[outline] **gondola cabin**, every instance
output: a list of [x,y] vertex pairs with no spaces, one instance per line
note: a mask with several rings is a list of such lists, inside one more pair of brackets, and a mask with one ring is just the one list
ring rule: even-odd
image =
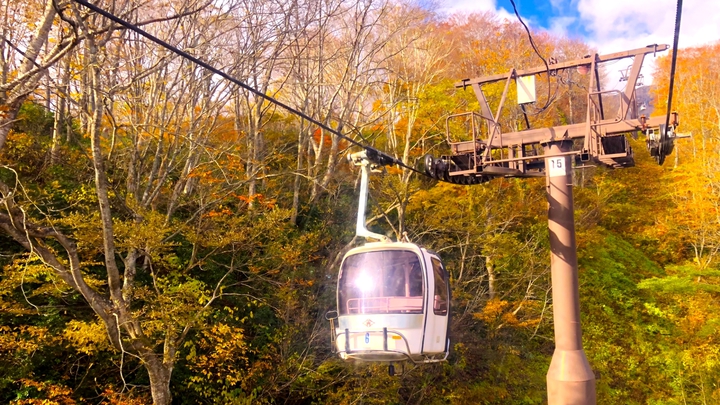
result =
[[438,255],[410,242],[392,242],[385,236],[371,232],[366,228],[365,219],[369,177],[373,165],[366,151],[349,155],[349,160],[361,168],[360,192],[356,225],[356,236],[376,241],[351,249],[343,258],[338,275],[337,296],[337,310],[330,311],[326,317],[331,323],[331,342],[341,358],[377,362],[389,362],[389,374],[395,373],[392,363],[409,360],[415,363],[431,363],[445,360],[450,352],[448,335],[450,312],[450,293],[447,273]]
[[335,342],[337,351],[341,358],[381,362],[393,362],[409,360],[415,363],[437,362],[446,359],[449,349],[448,331],[450,311],[450,293],[447,273],[438,255],[411,243],[385,241],[370,243],[352,249],[344,256],[338,276],[337,301],[338,315]]

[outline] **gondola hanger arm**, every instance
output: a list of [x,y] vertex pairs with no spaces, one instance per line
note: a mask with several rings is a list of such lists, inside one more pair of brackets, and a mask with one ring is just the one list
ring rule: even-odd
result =
[[375,171],[384,166],[371,161],[368,157],[368,148],[366,150],[348,155],[348,159],[355,165],[361,167],[361,179],[356,230],[356,236],[369,239],[373,239],[386,242],[391,240],[387,236],[369,231],[366,226],[366,218],[365,213],[367,205],[367,199],[369,187],[369,177],[371,171]]

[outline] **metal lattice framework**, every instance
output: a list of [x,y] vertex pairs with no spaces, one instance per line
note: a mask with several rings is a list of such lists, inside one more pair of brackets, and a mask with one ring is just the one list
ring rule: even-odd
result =
[[[449,116],[446,123],[447,140],[452,154],[436,159],[428,155],[425,160],[425,171],[433,177],[459,184],[476,184],[498,177],[526,177],[545,176],[545,159],[541,152],[545,143],[572,139],[574,146],[568,154],[575,155],[576,164],[602,165],[615,168],[634,166],[634,157],[627,136],[641,131],[647,134],[648,149],[660,164],[671,151],[675,137],[674,130],[678,123],[676,114],[672,114],[669,127],[665,128],[666,116],[649,117],[639,114],[635,91],[645,55],[666,51],[669,45],[651,45],[646,47],[607,55],[592,54],[581,59],[552,63],[546,66],[523,70],[512,69],[507,73],[464,80],[454,85],[458,88],[472,87],[479,103],[480,111]],[[586,120],[582,123],[504,133],[501,128],[500,117],[512,82],[524,77],[542,74],[557,75],[567,69],[574,69],[588,73]],[[632,57],[633,62],[622,79],[627,83],[624,90],[602,90],[599,71],[600,64]],[[504,90],[496,112],[492,111],[483,90],[483,85],[505,81]],[[468,129],[465,139],[459,141],[453,136],[450,123],[456,119],[464,120]],[[613,114],[607,114],[603,101],[611,100],[617,111]],[[481,140],[483,128],[487,138]]]

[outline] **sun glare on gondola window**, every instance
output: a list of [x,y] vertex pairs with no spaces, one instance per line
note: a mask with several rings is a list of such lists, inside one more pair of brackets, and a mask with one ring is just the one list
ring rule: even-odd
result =
[[368,293],[374,289],[374,281],[370,275],[365,271],[361,271],[356,278],[354,282],[355,286],[360,289],[364,293]]

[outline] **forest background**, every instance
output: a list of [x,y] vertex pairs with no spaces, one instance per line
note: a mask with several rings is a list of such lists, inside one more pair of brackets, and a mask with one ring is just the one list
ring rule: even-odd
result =
[[[404,234],[441,254],[450,273],[453,293],[452,352],[446,363],[410,369],[400,377],[389,377],[382,366],[343,363],[332,353],[326,311],[334,308],[337,264],[344,251],[360,242],[353,238],[358,172],[344,160],[351,147],[343,140],[256,97],[68,0],[2,1],[0,61],[0,402],[17,404],[274,403],[297,404],[542,404],[545,400],[545,376],[553,349],[546,197],[543,179],[498,179],[477,187],[438,183],[392,167],[372,178],[369,227],[395,237]],[[597,376],[598,404],[720,404],[720,278],[720,177],[720,42],[699,48],[680,49],[673,108],[681,113],[681,130],[693,136],[678,141],[674,153],[661,168],[644,153],[642,139],[635,144],[637,167],[615,171],[595,168],[574,172],[584,349]],[[541,65],[521,24],[488,14],[440,16],[414,3],[391,0],[299,0],[123,1],[94,3],[342,133],[416,165],[426,153],[443,154],[445,116],[478,108],[473,93],[453,88],[455,80]],[[538,79],[540,103],[546,93],[556,95],[551,108],[532,116],[533,127],[584,122],[586,97],[581,76],[568,69],[560,78]],[[533,31],[540,54],[563,62],[594,52],[580,41]],[[659,56],[647,102],[661,115],[666,107],[670,57]],[[513,129],[523,127],[521,110],[512,107],[502,126]],[[503,88],[486,86],[491,105],[497,105]]]

